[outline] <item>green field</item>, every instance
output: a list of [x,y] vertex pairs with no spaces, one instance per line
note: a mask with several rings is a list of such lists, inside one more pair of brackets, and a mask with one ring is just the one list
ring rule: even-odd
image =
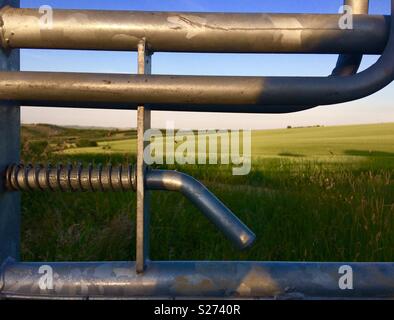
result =
[[[342,158],[333,160],[342,160],[343,156],[347,157],[356,156],[351,160],[360,160],[357,156],[371,156],[370,152],[387,152],[389,156],[394,150],[394,124],[382,124],[380,125],[364,125],[333,127],[322,127],[300,128],[278,130],[256,131],[252,133],[252,154],[254,158],[261,157],[275,157],[279,156],[302,157],[340,157]],[[121,139],[113,141],[106,139],[102,141],[98,140],[98,147],[78,148],[74,148],[63,151],[64,154],[72,155],[76,154],[99,153],[133,153],[136,148],[136,139],[134,137],[127,139]],[[104,150],[105,145],[110,147]]]
[[[255,247],[240,253],[193,207],[179,194],[155,191],[152,196],[151,258],[158,260],[209,259],[323,261],[394,261],[394,124],[296,128],[252,132],[252,172],[246,176],[232,176],[231,165],[208,165],[160,166],[186,172],[201,180],[243,220],[253,229],[257,236]],[[22,254],[24,260],[134,260],[135,222],[135,194],[131,193],[63,193],[33,193],[23,195]],[[136,141],[134,130],[73,129],[46,125],[27,125],[22,130],[22,157],[24,161],[118,163],[134,162]]]

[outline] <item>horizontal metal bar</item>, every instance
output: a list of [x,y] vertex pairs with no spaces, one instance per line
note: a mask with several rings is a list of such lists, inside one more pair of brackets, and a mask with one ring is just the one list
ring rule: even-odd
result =
[[[285,299],[347,298],[352,299],[392,299],[394,295],[394,263],[312,263],[290,262],[169,262],[150,262],[144,275],[135,274],[135,262],[69,263],[9,263],[4,266],[0,279],[0,297],[24,298],[85,299],[116,298],[120,299],[131,298],[183,298],[187,297],[204,298],[238,298]],[[46,289],[43,285],[50,283],[41,279],[47,280],[53,275],[53,288]],[[43,265],[52,267],[40,270]]]
[[86,49],[135,51],[140,41],[145,38],[151,51],[182,52],[289,53],[350,53],[381,54],[386,44],[389,32],[389,20],[383,16],[354,15],[354,30],[344,30],[339,27],[340,14],[309,14],[211,13],[165,12],[111,11],[65,10],[54,9],[52,26],[43,24],[42,13],[37,9],[22,9],[5,7],[1,10],[3,47],[11,48]]
[[[111,166],[94,168],[90,165],[86,168],[81,165],[74,167],[70,164],[66,166],[59,165],[54,168],[50,166],[45,167],[41,165],[10,165],[7,169],[5,175],[5,186],[8,191],[43,191],[47,190],[54,191],[136,191],[136,172],[135,167],[130,165],[124,168],[122,166],[116,167]],[[246,249],[252,245],[256,237],[252,231],[212,193],[200,182],[186,174],[175,171],[147,169],[145,175],[145,187],[149,190],[157,190],[176,191],[181,193],[192,203],[239,249]]]
[[297,105],[325,105],[339,103],[357,99],[370,95],[386,86],[392,81],[394,74],[394,61],[391,57],[394,53],[394,41],[391,42],[386,54],[371,68],[354,76],[344,77],[226,77],[143,75],[103,74],[45,73],[39,72],[0,72],[0,100],[18,100],[22,105],[51,106],[98,107],[110,108],[135,109],[141,103],[154,110],[240,112],[280,113],[298,111],[291,107],[287,108],[286,104],[290,101]]

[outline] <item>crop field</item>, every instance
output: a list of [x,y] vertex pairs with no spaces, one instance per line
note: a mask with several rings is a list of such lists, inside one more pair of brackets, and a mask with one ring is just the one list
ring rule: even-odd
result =
[[[293,128],[276,130],[256,131],[252,133],[252,170],[247,176],[232,176],[232,165],[161,165],[156,167],[174,169],[188,173],[201,181],[238,215],[257,235],[256,244],[248,250],[239,253],[182,195],[168,192],[152,192],[151,237],[151,260],[269,260],[292,261],[394,261],[394,123],[385,124],[327,127]],[[22,258],[26,260],[46,261],[135,260],[135,193],[120,193],[23,193],[22,198]],[[72,162],[113,164],[135,162],[136,135],[134,130],[67,128],[48,125],[24,125],[22,131],[22,159],[26,162]]]

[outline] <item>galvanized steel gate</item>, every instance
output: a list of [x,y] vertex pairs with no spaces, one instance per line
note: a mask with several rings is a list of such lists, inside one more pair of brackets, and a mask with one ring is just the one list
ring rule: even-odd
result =
[[[150,126],[150,110],[252,113],[283,113],[300,111],[319,105],[327,105],[359,99],[382,89],[394,79],[394,45],[393,0],[391,16],[368,15],[368,0],[346,0],[345,4],[353,7],[354,29],[339,28],[340,15],[180,13],[54,10],[52,27],[44,30],[40,24],[40,12],[36,9],[19,9],[19,0],[2,0],[1,10],[0,97],[0,169],[4,178],[0,185],[0,298],[56,298],[79,299],[164,297],[169,298],[201,297],[210,298],[394,298],[394,263],[306,263],[284,262],[212,262],[208,261],[156,262],[149,260],[149,190],[180,191],[192,202],[231,240],[241,249],[252,245],[255,235],[233,213],[200,183],[191,177],[181,173],[146,168],[143,159],[144,133]],[[20,191],[46,190],[80,191],[134,190],[137,194],[136,262],[44,263],[53,270],[54,283],[52,288],[41,289],[39,285],[42,263],[19,262]],[[19,164],[19,136],[20,124],[19,107],[21,103],[31,106],[58,106],[138,110],[138,159],[136,165],[125,168],[61,167],[54,168]],[[173,52],[340,53],[337,65],[329,77],[220,77],[151,75],[151,53],[161,51]],[[19,48],[46,48],[138,51],[138,75],[28,72],[19,72]],[[365,71],[357,73],[363,54],[382,54],[377,63]],[[344,290],[338,284],[344,267],[353,273],[353,290]]]

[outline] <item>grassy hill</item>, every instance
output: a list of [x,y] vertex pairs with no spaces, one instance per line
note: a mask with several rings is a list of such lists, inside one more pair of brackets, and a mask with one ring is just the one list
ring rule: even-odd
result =
[[[394,157],[394,123],[383,124],[344,126],[300,128],[254,131],[252,134],[252,157],[257,158],[264,157],[317,158],[334,161],[355,161],[361,157]],[[131,132],[120,132],[110,137],[105,136],[109,131],[99,131],[85,132],[80,136],[97,141],[97,147],[71,148],[61,151],[65,155],[113,153],[130,154],[134,154],[136,149],[136,135],[132,136],[124,137]]]

